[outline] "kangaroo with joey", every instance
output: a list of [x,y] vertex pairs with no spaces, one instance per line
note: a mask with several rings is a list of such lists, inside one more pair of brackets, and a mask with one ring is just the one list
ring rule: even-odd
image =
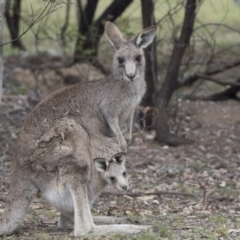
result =
[[[75,146],[69,143],[76,140],[73,136],[76,132],[82,136],[85,134],[78,129],[73,129],[74,132],[68,134],[65,141],[61,144],[55,140],[47,149],[50,153],[46,155],[46,150],[36,153],[37,157],[43,163],[29,163],[24,166],[19,166],[18,163],[13,163],[13,171],[11,177],[11,185],[5,210],[2,216],[0,216],[0,235],[9,234],[13,232],[23,220],[26,211],[32,199],[35,195],[40,194],[53,206],[60,212],[60,217],[58,223],[58,229],[74,228],[74,236],[76,237],[85,235],[91,231],[96,232],[100,227],[94,224],[95,219],[91,215],[90,208],[97,197],[107,185],[111,185],[119,189],[127,190],[128,186],[128,178],[126,174],[125,164],[126,158],[124,153],[115,154],[109,161],[103,158],[97,158],[92,161],[86,154],[84,144],[78,145],[76,150],[70,149],[70,145]],[[99,217],[95,221],[102,223],[109,222],[109,220],[118,222],[120,219],[103,218]],[[57,159],[59,151],[59,147],[63,149],[61,158]],[[113,232],[119,231],[119,226]],[[135,231],[140,229],[137,225]],[[48,157],[47,162],[44,158]]]
[[[126,141],[131,139],[132,124],[134,111],[144,94],[146,86],[144,79],[145,63],[143,49],[151,43],[155,35],[156,30],[155,26],[147,28],[128,41],[123,38],[119,30],[113,23],[107,22],[105,28],[106,34],[116,50],[113,62],[113,71],[111,75],[105,78],[91,82],[83,82],[58,90],[37,105],[27,118],[20,132],[12,158],[10,181],[10,188],[4,213],[0,217],[0,236],[14,231],[22,221],[26,211],[33,197],[39,193],[51,204],[60,211],[59,228],[64,228],[74,223],[74,236],[81,236],[91,232],[138,232],[144,228],[140,226],[130,225],[112,225],[108,226],[102,225],[100,229],[95,225],[90,212],[90,206],[108,183],[112,183],[119,188],[126,189],[128,185],[125,173],[125,153],[127,149]],[[127,133],[123,135],[125,125],[127,125]]]
[[[112,22],[107,22],[105,26],[105,32],[109,40],[115,48],[115,53],[112,66],[112,74],[105,78],[89,82],[81,82],[72,86],[63,89],[56,92],[46,99],[41,105],[41,107],[36,109],[35,114],[41,114],[41,109],[46,107],[52,109],[50,114],[45,118],[48,123],[53,120],[50,119],[53,113],[59,119],[65,114],[74,116],[81,125],[85,128],[89,135],[95,135],[97,132],[110,137],[116,137],[122,152],[127,152],[127,143],[131,141],[132,135],[132,128],[134,112],[144,95],[146,89],[145,74],[145,59],[143,49],[149,45],[154,39],[156,32],[156,26],[147,28],[129,40],[125,40],[122,36],[120,31]],[[45,130],[47,136],[41,136],[42,140],[51,138],[51,133]],[[38,117],[43,119],[42,115]]]
[[[121,153],[118,143],[112,139],[101,136],[101,141],[97,138],[90,141],[94,144],[90,144],[88,135],[83,128],[72,119],[63,118],[56,125],[55,131],[56,135],[48,142],[43,142],[39,145],[36,141],[37,146],[35,150],[29,141],[29,147],[25,148],[25,142],[22,136],[31,138],[31,135],[25,134],[20,134],[17,145],[16,151],[13,156],[12,169],[10,181],[10,188],[4,213],[0,217],[0,235],[10,234],[20,225],[24,218],[26,211],[34,196],[39,195],[43,197],[60,212],[58,224],[58,229],[63,229],[74,228],[74,237],[84,236],[91,232],[98,234],[127,233],[137,233],[145,229],[146,226],[129,225],[125,224],[117,225],[126,221],[120,218],[104,217],[98,217],[92,218],[90,209],[95,200],[107,185],[111,185],[116,188],[122,190],[127,190],[128,186],[128,179],[125,166],[126,158],[125,153]],[[94,158],[94,154],[99,155],[102,153],[96,153],[105,146],[100,144],[106,144],[104,155],[113,151],[119,152],[109,159],[101,158]],[[20,161],[16,161],[16,157],[22,157]],[[97,224],[109,224],[113,225],[94,225]],[[32,155],[25,154],[30,151]],[[106,148],[110,145],[110,149]],[[94,148],[91,152],[91,147]]]

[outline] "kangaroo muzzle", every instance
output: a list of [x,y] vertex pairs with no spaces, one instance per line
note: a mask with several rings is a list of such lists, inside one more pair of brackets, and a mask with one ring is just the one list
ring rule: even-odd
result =
[[126,63],[125,69],[126,73],[126,77],[130,80],[134,80],[134,79],[136,76],[136,66],[134,62],[132,61],[130,61]]

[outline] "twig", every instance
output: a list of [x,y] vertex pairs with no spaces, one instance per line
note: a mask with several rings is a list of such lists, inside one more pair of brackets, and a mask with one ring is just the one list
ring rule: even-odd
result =
[[[52,3],[50,0],[38,17],[34,20],[34,16],[33,11],[32,9],[33,22],[28,26],[26,30],[21,33],[18,37],[8,42],[6,42],[2,44],[0,44],[0,48],[1,47],[3,46],[11,43],[18,40],[19,39],[29,31],[34,25],[40,21],[46,16],[50,13],[54,11],[54,8],[52,11]],[[48,8],[50,4],[50,6],[49,10]],[[46,13],[47,8],[48,10],[48,11]]]
[[204,204],[206,199],[206,191],[207,193],[206,189],[202,184],[200,180],[200,177],[198,177],[198,182],[200,186],[200,189],[204,190],[203,191],[203,197],[202,204]]
[[234,28],[228,25],[223,23],[223,21],[220,23],[207,23],[202,25],[195,28],[194,30],[199,30],[201,28],[206,28],[208,26],[215,26],[219,28],[222,27],[226,28],[238,34],[240,34],[240,31],[236,28]]
[[125,195],[133,197],[145,196],[154,195],[173,195],[182,196],[191,197],[195,198],[195,195],[188,193],[180,192],[168,191],[164,191],[148,192],[120,192],[104,191],[103,194],[119,196],[123,196]]

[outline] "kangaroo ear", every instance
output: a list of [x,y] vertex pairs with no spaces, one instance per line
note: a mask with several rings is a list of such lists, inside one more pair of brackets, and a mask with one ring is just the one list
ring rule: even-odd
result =
[[152,43],[153,40],[156,34],[157,27],[156,26],[152,26],[150,27],[149,27],[145,29],[137,35],[134,39],[135,44],[140,48],[145,48]]
[[114,47],[114,48],[118,50],[120,47],[125,41],[123,38],[121,33],[117,26],[111,22],[107,21],[105,25],[105,32],[107,37],[110,42]]
[[112,158],[111,160],[118,163],[122,165],[124,165],[126,161],[126,154],[122,152],[115,154]]
[[107,161],[103,158],[96,158],[95,160],[94,158],[94,163],[97,170],[97,171],[101,172],[105,172],[107,169],[109,165],[109,162]]

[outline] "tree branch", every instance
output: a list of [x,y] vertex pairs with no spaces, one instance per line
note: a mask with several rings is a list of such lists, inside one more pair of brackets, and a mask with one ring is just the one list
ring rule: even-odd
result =
[[84,11],[83,9],[81,0],[77,0],[78,8],[78,27],[79,31],[82,35],[86,35],[89,30],[89,29],[92,24],[93,18],[97,7],[98,1],[99,0],[88,0],[87,2]]
[[240,87],[240,83],[238,82],[224,82],[220,80],[214,78],[203,74],[196,74],[196,75],[198,78],[213,82],[220,85],[225,86],[231,86]]
[[108,191],[104,191],[103,194],[110,195],[121,196],[128,195],[126,196],[136,197],[143,196],[160,195],[175,195],[180,196],[193,197],[194,199],[195,195],[188,193],[180,192],[168,191],[164,191],[148,192],[116,192]]
[[52,12],[56,10],[54,9],[53,8],[52,1],[49,1],[43,10],[35,20],[34,19],[34,15],[32,12],[33,20],[29,26],[16,38],[8,42],[7,42],[0,44],[0,47],[5,46],[5,45],[13,43],[13,42],[18,40],[28,32],[34,25],[40,21],[46,16]]
[[221,92],[215,93],[209,96],[188,96],[184,98],[186,99],[193,100],[193,101],[197,100],[206,101],[221,101],[231,99],[238,100],[238,101],[240,100],[237,96],[236,94],[240,91],[240,83],[240,79],[239,77],[236,81],[239,85],[239,86],[232,86],[228,88]]
[[[0,45],[1,45],[3,37],[3,32],[4,18],[3,18],[5,10],[6,2],[7,1],[3,0],[0,5],[0,17],[1,15],[0,20]],[[0,103],[1,105],[2,97],[2,89],[4,72],[3,55],[2,57],[3,50],[0,46]]]
[[[82,26],[79,27],[79,32],[84,36],[84,40],[80,34],[76,42],[74,58],[74,62],[78,62],[87,61],[93,62],[96,58],[97,54],[99,41],[104,32],[104,25],[107,20],[112,21],[112,22],[121,15],[124,11],[130,4],[134,0],[114,0],[106,9],[102,14],[95,22],[91,24],[91,28],[85,26],[87,23],[88,21],[93,20],[93,15],[89,17],[85,16],[85,15],[82,9],[81,0],[78,0],[79,10],[82,14],[80,15],[84,16],[84,20],[86,23]],[[95,14],[93,10],[91,14]],[[98,2],[95,0],[95,4]],[[85,9],[87,11],[87,5]]]
[[94,25],[95,28],[96,26],[97,32],[97,36],[101,36],[102,35],[104,31],[104,25],[106,20],[114,22],[124,11],[132,2],[134,0],[114,0],[109,6],[103,13],[96,21]]
[[205,72],[206,73],[200,73],[194,74],[188,77],[180,83],[178,83],[180,84],[176,87],[179,88],[186,85],[191,85],[199,79],[199,75],[211,76],[217,74],[221,73],[227,70],[234,68],[238,66],[240,66],[240,60],[238,60],[234,62],[226,65],[221,68],[220,68]]

